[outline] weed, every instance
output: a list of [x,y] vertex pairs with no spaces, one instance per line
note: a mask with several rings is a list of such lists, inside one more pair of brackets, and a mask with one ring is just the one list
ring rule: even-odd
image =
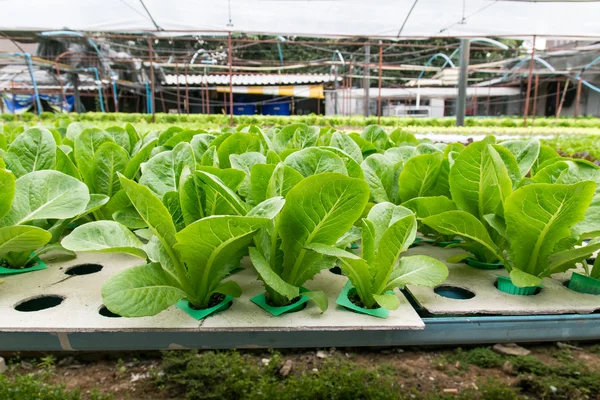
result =
[[459,362],[460,368],[465,368],[469,365],[474,365],[483,368],[497,368],[502,366],[505,361],[503,357],[489,348],[485,347],[472,348],[474,349],[464,350],[459,348],[453,353],[444,357],[449,362],[455,363]]
[[[5,400],[29,400],[33,399],[54,400],[79,400],[83,398],[81,391],[77,390],[72,391],[68,390],[62,385],[56,385],[47,383],[45,378],[34,374],[28,374],[26,375],[17,375],[11,379],[4,375],[0,375],[0,399]],[[103,395],[96,391],[89,396],[92,400],[107,400],[113,397],[109,395]]]
[[56,361],[56,357],[52,355],[48,355],[41,358],[37,365],[40,368],[47,370],[53,369],[55,365]]

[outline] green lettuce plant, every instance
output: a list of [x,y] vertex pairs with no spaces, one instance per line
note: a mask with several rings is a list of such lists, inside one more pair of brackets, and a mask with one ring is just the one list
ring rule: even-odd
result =
[[330,245],[319,243],[306,244],[306,248],[338,259],[342,270],[352,283],[360,300],[359,306],[369,309],[381,307],[391,310],[397,309],[400,305],[399,297],[388,292],[398,288],[403,289],[407,284],[434,287],[443,282],[448,277],[448,270],[445,264],[431,257],[421,255],[400,257],[414,241],[417,229],[417,221],[415,215],[409,209],[386,202],[375,205],[369,212],[368,217],[362,220],[362,245],[360,257],[352,253]]
[[560,260],[565,255],[556,256],[569,249],[578,241],[572,229],[584,219],[586,211],[593,198],[596,184],[590,180],[567,185],[538,183],[526,185],[516,190],[505,199],[503,217],[498,217],[493,220],[493,227],[504,240],[502,246],[498,246],[492,239],[483,223],[472,215],[464,211],[450,211],[423,219],[425,224],[445,234],[454,234],[460,236],[473,249],[483,249],[486,253],[502,261],[509,272],[513,284],[518,287],[538,286],[541,282],[541,278],[564,271],[574,265]]
[[[368,186],[364,181],[348,177],[338,173],[320,173],[303,179],[289,190],[286,196],[286,203],[280,214],[257,234],[254,240],[256,246],[249,249],[250,258],[265,286],[268,302],[277,307],[290,305],[300,294],[300,287],[307,281],[313,278],[319,271],[333,266],[333,259],[306,247],[314,243],[329,245],[335,245],[339,238],[347,233],[362,213],[369,197]],[[323,311],[327,308],[327,299],[323,292],[314,292],[302,293],[315,301]]]
[[40,255],[53,250],[63,250],[58,241],[69,222],[86,214],[106,203],[107,199],[103,197],[91,197],[86,186],[76,179],[57,171],[45,170],[30,172],[15,180],[11,172],[4,170],[0,170],[0,233],[0,256],[4,267],[11,269],[21,269],[31,266]]
[[107,308],[114,313],[127,317],[138,317],[155,315],[183,299],[194,309],[205,309],[213,302],[223,296],[240,297],[241,289],[236,282],[223,280],[238,264],[255,233],[279,213],[284,203],[281,197],[268,199],[243,215],[231,215],[209,216],[195,221],[177,233],[172,215],[160,199],[148,188],[121,176],[121,184],[136,210],[153,234],[148,243],[144,244],[126,227],[114,221],[96,221],[78,227],[62,241],[63,246],[71,251],[114,252],[127,253],[147,260],[146,264],[119,272],[106,281],[102,289],[102,296]]
[[[506,240],[501,227],[504,214],[504,207],[506,200],[513,192],[513,188],[520,180],[520,173],[517,161],[513,154],[504,147],[496,144],[494,137],[488,137],[483,140],[471,144],[459,153],[454,160],[449,172],[449,187],[452,199],[457,209],[428,216],[422,220],[423,224],[445,235],[455,235],[455,233],[441,227],[443,220],[456,221],[465,216],[465,223],[471,224],[472,219],[478,221],[477,228],[482,227],[494,249],[503,248]],[[497,252],[465,235],[456,234],[462,237],[464,241],[450,246],[459,247],[469,252],[448,260],[454,262],[458,262],[472,255],[477,261],[487,263],[495,263],[502,259]]]

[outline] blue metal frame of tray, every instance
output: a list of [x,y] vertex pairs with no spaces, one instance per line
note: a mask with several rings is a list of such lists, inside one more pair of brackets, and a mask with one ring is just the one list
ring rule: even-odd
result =
[[236,332],[216,331],[180,332],[173,330],[149,331],[136,331],[42,332],[14,332],[0,331],[0,351],[50,351],[73,350],[77,351],[146,350],[193,348],[205,349],[244,348],[330,347],[390,346],[431,345],[459,345],[483,343],[560,341],[573,340],[579,341],[600,339],[600,314],[582,315],[506,316],[446,317],[423,318],[426,325],[425,330],[415,331],[370,330],[360,331],[290,331]]

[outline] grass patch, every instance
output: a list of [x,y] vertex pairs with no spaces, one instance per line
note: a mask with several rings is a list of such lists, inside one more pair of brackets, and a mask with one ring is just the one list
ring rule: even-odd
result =
[[453,363],[460,363],[460,368],[465,368],[470,365],[474,365],[481,368],[498,368],[502,366],[506,360],[501,355],[486,347],[475,348],[466,350],[459,348],[454,352],[448,355],[444,355],[444,359],[448,362]]
[[[318,371],[297,371],[286,378],[281,377],[278,372],[283,362],[278,353],[273,353],[267,366],[259,365],[250,357],[236,352],[187,352],[165,352],[163,359],[163,369],[164,373],[159,382],[168,392],[170,396],[192,399],[271,399],[285,400],[290,399],[383,399],[398,399],[400,395],[395,380],[376,371],[358,367],[350,362],[333,358],[324,360],[318,366]],[[391,372],[391,368],[387,368],[386,374]]]
[[30,400],[34,399],[53,400],[78,400],[82,399],[99,400],[107,400],[112,399],[112,395],[104,395],[94,391],[84,396],[80,390],[68,390],[62,385],[47,384],[48,376],[35,374],[17,375],[11,378],[0,374],[0,399],[5,400]]

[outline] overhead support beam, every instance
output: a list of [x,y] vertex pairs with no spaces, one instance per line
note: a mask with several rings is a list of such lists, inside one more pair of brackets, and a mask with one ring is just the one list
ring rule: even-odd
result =
[[459,70],[458,93],[456,107],[456,126],[464,126],[465,122],[466,106],[466,96],[468,81],[468,68],[470,56],[470,39],[461,39],[460,44],[460,51],[459,55],[460,61]]

